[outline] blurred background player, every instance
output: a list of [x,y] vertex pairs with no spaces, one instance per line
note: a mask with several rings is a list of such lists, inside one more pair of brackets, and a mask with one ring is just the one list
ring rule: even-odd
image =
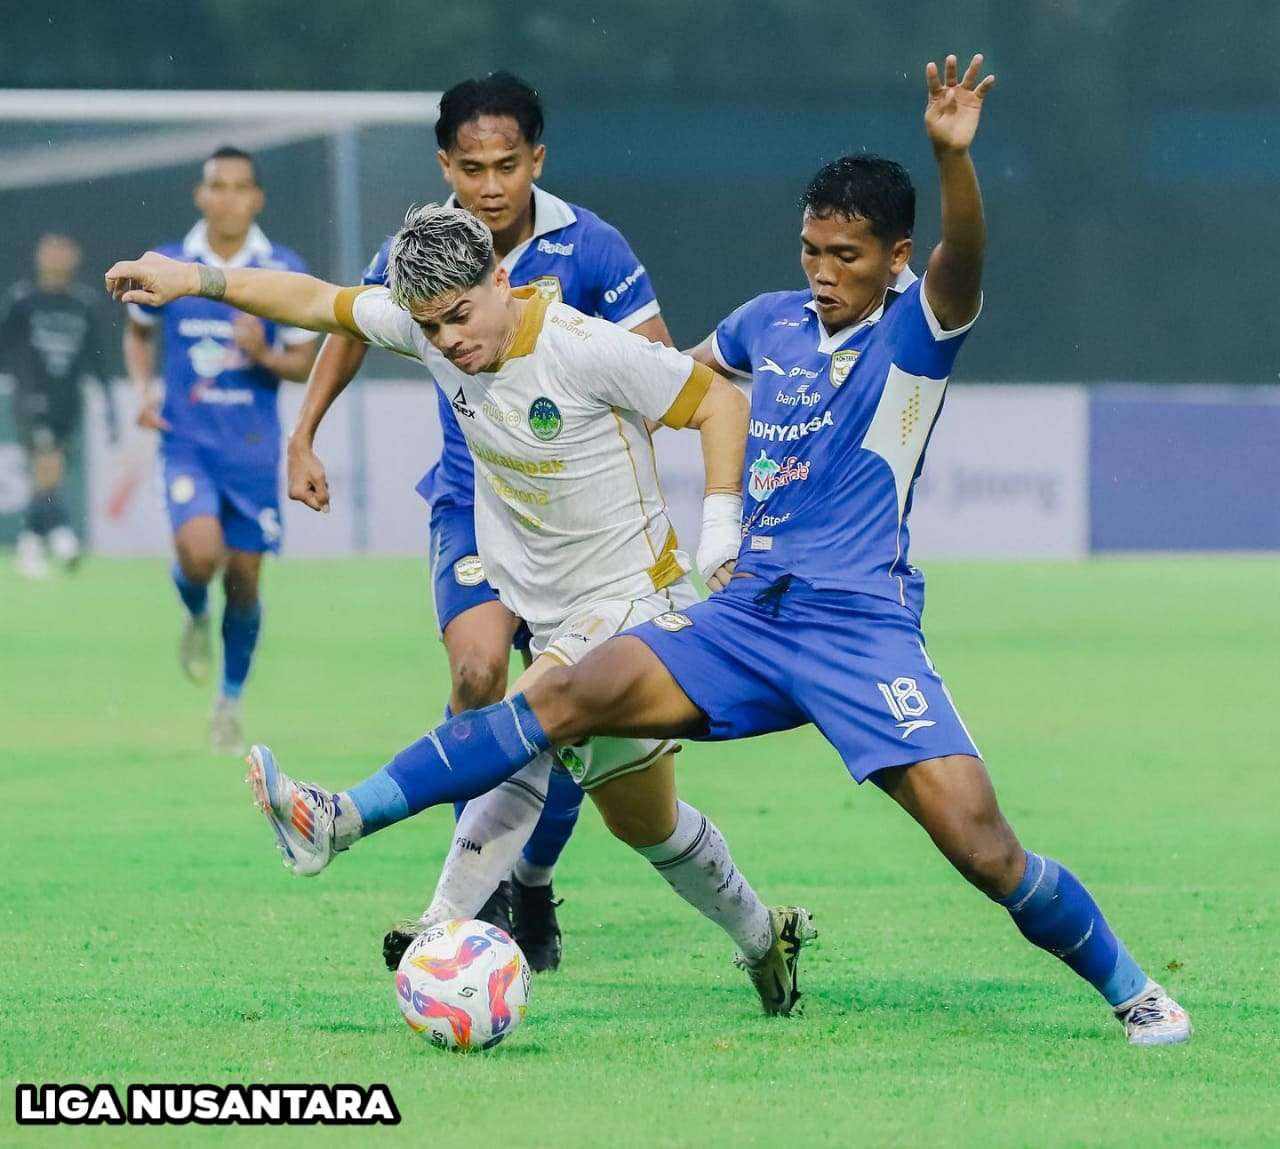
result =
[[[278,484],[281,433],[276,402],[279,381],[305,381],[314,357],[314,334],[259,321],[213,299],[183,299],[158,309],[131,305],[124,337],[124,361],[139,395],[138,425],[160,431],[166,502],[177,554],[171,573],[186,614],[179,656],[185,674],[199,684],[207,680],[210,662],[209,584],[220,570],[226,599],[222,619],[223,675],[210,726],[210,747],[216,751],[241,753],[240,699],[260,630],[259,578],[263,553],[278,551],[281,537]],[[180,242],[158,249],[171,257],[214,267],[260,267],[305,270],[297,253],[271,242],[254,222],[265,202],[252,155],[232,147],[222,147],[207,159],[193,198],[203,217]],[[153,394],[156,331],[164,332],[163,397]]]
[[74,282],[82,253],[72,238],[53,233],[42,235],[35,249],[35,281],[17,283],[8,294],[0,321],[0,360],[15,379],[14,415],[31,473],[32,495],[17,545],[17,567],[24,576],[38,578],[47,574],[46,548],[57,559],[71,567],[78,561],[82,547],[69,521],[62,494],[67,449],[82,416],[81,381],[91,377],[103,386],[112,438],[115,428],[111,396],[101,374],[102,346],[96,298]]
[[[646,271],[622,235],[592,212],[559,199],[536,185],[544,165],[543,112],[538,94],[528,83],[506,72],[458,83],[442,95],[436,129],[440,169],[453,192],[448,202],[474,212],[493,232],[495,252],[513,286],[535,285],[544,298],[563,302],[668,346],[672,342]],[[499,601],[478,557],[474,524],[474,479],[472,459],[457,421],[486,417],[456,395],[436,388],[443,438],[442,454],[416,487],[431,509],[429,554],[436,614],[452,671],[449,715],[488,705],[504,696],[511,649],[523,625]],[[478,916],[511,931],[536,971],[558,968],[562,953],[552,885],[553,869],[577,822],[583,793],[566,771],[557,768],[551,776],[546,804],[509,881],[501,883]],[[303,411],[322,413],[360,369],[368,345],[341,335],[329,335],[317,359]],[[289,493],[317,509],[327,505],[327,484],[309,439],[295,436],[290,442]],[[386,284],[389,238],[364,272],[365,284]]]

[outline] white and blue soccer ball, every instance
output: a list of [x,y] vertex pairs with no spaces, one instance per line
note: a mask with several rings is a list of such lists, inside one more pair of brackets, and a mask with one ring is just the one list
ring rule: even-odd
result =
[[397,1003],[408,1026],[438,1048],[464,1051],[493,1048],[517,1029],[527,1013],[532,972],[521,950],[505,931],[482,921],[457,919],[429,928],[416,938],[402,956],[395,979]]

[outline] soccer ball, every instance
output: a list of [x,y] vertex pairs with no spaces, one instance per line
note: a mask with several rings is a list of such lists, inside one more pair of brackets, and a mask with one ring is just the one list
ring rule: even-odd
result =
[[403,955],[395,979],[397,1003],[409,1027],[439,1048],[466,1050],[492,1048],[514,1032],[527,1013],[531,973],[522,951],[504,930],[481,921],[457,919],[430,928],[416,938]]

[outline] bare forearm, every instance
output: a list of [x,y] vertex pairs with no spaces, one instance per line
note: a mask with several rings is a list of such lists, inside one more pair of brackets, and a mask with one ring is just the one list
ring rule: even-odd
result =
[[125,328],[122,351],[127,374],[138,390],[145,393],[150,387],[154,378],[154,338],[149,330],[131,322]]
[[293,382],[306,382],[316,355],[314,341],[280,348],[266,347],[258,358],[259,363],[281,379]]
[[192,264],[193,288],[188,294],[221,300],[240,310],[269,321],[324,332],[343,331],[334,314],[334,303],[340,289],[334,285],[302,273],[253,268],[218,269]]
[[701,439],[707,494],[739,494],[741,489],[749,406],[744,396],[731,384],[717,376],[717,383],[708,394],[691,424],[698,429]]
[[330,407],[360,370],[368,345],[344,335],[331,334],[325,340],[312,368],[303,402],[291,438],[310,443]]
[[980,186],[970,153],[965,149],[960,151],[939,151],[937,157],[941,194],[942,239],[930,256],[926,286],[930,303],[943,326],[949,329],[961,326],[976,315],[980,294],[986,239],[986,230]]

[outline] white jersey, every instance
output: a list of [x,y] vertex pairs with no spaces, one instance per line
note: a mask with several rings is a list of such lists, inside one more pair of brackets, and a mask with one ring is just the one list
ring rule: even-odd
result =
[[476,464],[476,540],[486,575],[506,607],[532,625],[556,624],[585,605],[607,599],[638,600],[681,579],[692,567],[669,521],[646,417],[674,427],[685,427],[712,381],[712,372],[685,355],[523,288],[515,293],[526,301],[523,320],[510,350],[495,371],[469,375],[457,369],[432,346],[410,315],[392,302],[385,287],[344,290],[335,308],[340,322],[362,338],[424,363],[448,397]]

